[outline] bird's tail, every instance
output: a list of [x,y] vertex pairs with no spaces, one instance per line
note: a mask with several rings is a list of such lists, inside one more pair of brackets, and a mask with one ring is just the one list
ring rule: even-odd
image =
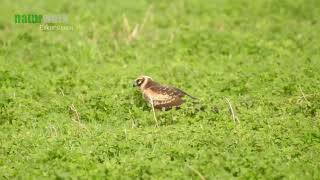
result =
[[199,99],[187,93],[185,93],[187,96],[194,100],[198,100]]

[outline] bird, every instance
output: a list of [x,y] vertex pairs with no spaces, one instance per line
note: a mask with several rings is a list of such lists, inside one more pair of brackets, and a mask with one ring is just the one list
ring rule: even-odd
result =
[[145,75],[141,75],[133,82],[133,87],[138,87],[140,90],[145,100],[150,103],[153,107],[154,108],[160,110],[169,110],[173,108],[180,108],[181,105],[185,102],[184,97],[188,97],[192,99],[198,99],[181,90],[175,87],[165,86],[167,85],[162,85],[159,83],[155,81],[150,77]]

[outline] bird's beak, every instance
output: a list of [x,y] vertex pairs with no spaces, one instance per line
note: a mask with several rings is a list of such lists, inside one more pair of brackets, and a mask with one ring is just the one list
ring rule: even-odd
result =
[[134,81],[132,85],[134,87],[138,86],[137,85],[135,81]]

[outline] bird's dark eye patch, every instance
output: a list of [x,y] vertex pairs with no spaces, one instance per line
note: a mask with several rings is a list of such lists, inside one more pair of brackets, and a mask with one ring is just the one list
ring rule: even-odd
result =
[[136,82],[137,86],[140,86],[144,81],[144,79],[137,79]]

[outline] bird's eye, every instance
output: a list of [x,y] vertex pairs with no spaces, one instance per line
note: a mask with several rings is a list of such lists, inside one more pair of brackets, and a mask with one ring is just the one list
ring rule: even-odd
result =
[[136,83],[139,87],[143,82],[143,80],[142,79],[138,79],[136,82]]

